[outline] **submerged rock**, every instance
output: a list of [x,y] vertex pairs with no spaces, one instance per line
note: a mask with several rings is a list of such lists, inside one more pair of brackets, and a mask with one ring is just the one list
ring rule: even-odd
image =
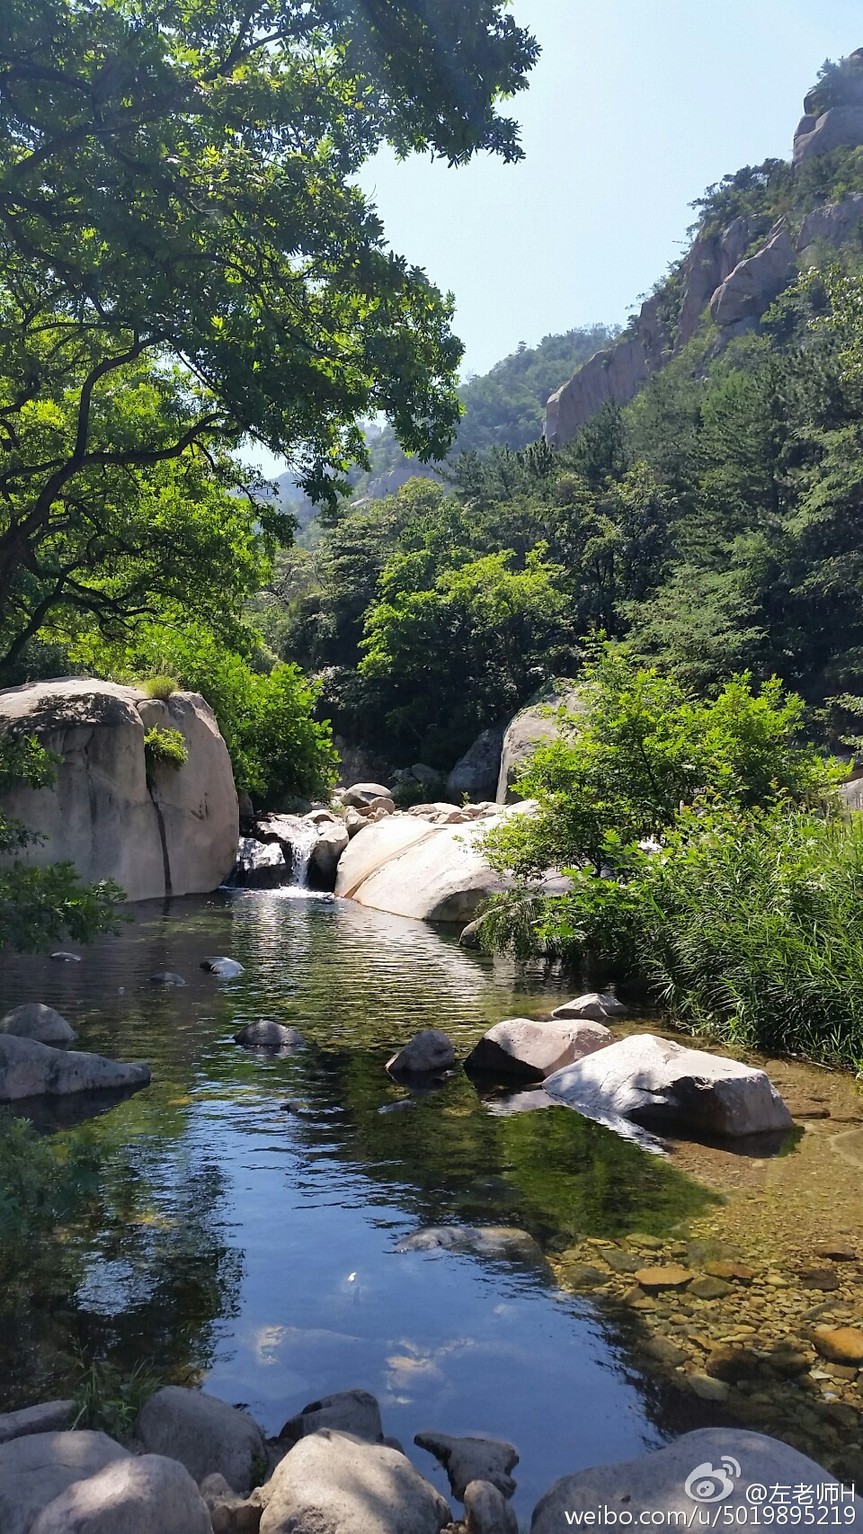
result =
[[34,1523],[41,1512],[70,1486],[97,1475],[111,1464],[131,1458],[127,1450],[103,1433],[85,1430],[34,1433],[0,1445],[0,1529],[3,1534],[31,1534]]
[[237,961],[224,956],[212,956],[202,960],[200,968],[214,974],[221,978],[236,978],[244,973],[244,966]]
[[87,1479],[77,1480],[45,1507],[31,1527],[30,1534],[114,1534],[194,1534],[213,1534],[207,1506],[187,1470],[174,1458],[152,1455],[124,1459],[111,1464]]
[[365,1390],[354,1389],[336,1393],[312,1402],[285,1423],[278,1435],[279,1442],[293,1445],[303,1438],[324,1428],[352,1434],[355,1438],[374,1443],[383,1442],[383,1430],[379,1405],[375,1397]]
[[817,1352],[829,1362],[841,1365],[850,1365],[858,1369],[863,1363],[863,1331],[855,1327],[844,1326],[835,1328],[820,1327],[815,1330],[813,1340]]
[[155,1392],[143,1406],[136,1423],[136,1435],[147,1453],[167,1456],[179,1460],[197,1483],[212,1473],[220,1473],[234,1490],[244,1497],[252,1486],[253,1470],[266,1459],[264,1439],[258,1426],[248,1414],[203,1391],[175,1386],[166,1386]]
[[467,1071],[507,1077],[514,1076],[523,1080],[541,1081],[556,1071],[613,1042],[613,1036],[608,1028],[599,1023],[587,1021],[563,1022],[538,1022],[526,1019],[508,1019],[497,1024],[488,1031],[469,1054],[464,1063]]
[[387,1062],[386,1069],[392,1075],[423,1075],[449,1069],[456,1063],[455,1047],[445,1034],[435,1029],[426,1029],[419,1032]]
[[177,973],[173,972],[160,972],[149,976],[150,984],[166,987],[184,987],[186,983],[185,979]]
[[613,992],[593,992],[584,994],[561,1005],[553,1011],[552,1016],[554,1020],[585,1019],[603,1023],[616,1017],[624,1017],[628,1010]]
[[56,1048],[12,1034],[0,1034],[0,1101],[13,1101],[44,1096],[53,1096],[103,1090],[120,1090],[146,1086],[151,1080],[150,1068],[145,1064],[115,1062],[99,1055]]
[[[608,1508],[609,1521],[638,1523],[642,1512],[647,1519],[659,1512],[666,1515],[665,1522],[650,1520],[653,1528],[689,1527],[699,1504],[711,1518],[718,1503],[731,1526],[746,1524],[751,1515],[749,1488],[811,1486],[816,1522],[831,1520],[830,1508],[840,1506],[853,1514],[843,1528],[863,1530],[863,1503],[858,1499],[842,1501],[840,1484],[825,1469],[786,1444],[760,1434],[740,1429],[710,1428],[687,1433],[665,1448],[626,1462],[586,1469],[557,1481],[542,1498],[532,1514],[531,1534],[558,1534],[572,1522],[572,1516]],[[819,1520],[819,1507],[826,1509]]]
[[55,962],[66,963],[77,963],[81,962],[81,956],[69,951],[55,951],[50,956],[51,960]]
[[247,1024],[234,1035],[235,1042],[248,1047],[265,1048],[271,1050],[293,1050],[306,1047],[306,1041],[300,1032],[292,1027],[280,1024],[273,1021],[261,1019]]
[[263,1491],[265,1503],[259,1534],[297,1534],[304,1529],[316,1534],[439,1534],[452,1519],[449,1506],[435,1489],[422,1478],[402,1453],[383,1445],[369,1443],[352,1436],[326,1429],[302,1439],[280,1463]]
[[0,1032],[35,1040],[44,1044],[62,1047],[72,1043],[77,1035],[64,1017],[52,1008],[38,1002],[29,1002],[14,1008],[0,1020]]
[[545,1266],[545,1259],[536,1241],[526,1232],[511,1227],[489,1226],[452,1225],[425,1228],[401,1240],[395,1248],[398,1253],[440,1250],[486,1257],[506,1257]]
[[437,1458],[445,1466],[453,1496],[463,1501],[467,1487],[473,1481],[487,1481],[508,1499],[514,1494],[516,1484],[509,1472],[520,1462],[518,1452],[511,1443],[491,1437],[474,1435],[454,1437],[443,1433],[426,1431],[415,1434],[414,1443]]
[[683,1127],[703,1134],[734,1138],[791,1129],[793,1122],[785,1103],[764,1072],[740,1062],[698,1051],[650,1034],[634,1034],[550,1076],[543,1086],[547,1094],[590,1117],[607,1122],[630,1120],[648,1127]]

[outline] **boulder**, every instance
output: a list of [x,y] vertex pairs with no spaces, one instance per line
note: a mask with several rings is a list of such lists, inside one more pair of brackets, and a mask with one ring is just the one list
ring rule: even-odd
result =
[[256,1465],[266,1460],[265,1444],[260,1429],[248,1414],[203,1391],[167,1385],[155,1392],[144,1405],[137,1420],[136,1436],[147,1453],[168,1456],[179,1461],[197,1483],[212,1473],[221,1473],[231,1488],[242,1496],[248,1495]]
[[715,292],[710,302],[710,313],[715,324],[721,329],[730,327],[744,321],[760,319],[773,300],[787,287],[796,270],[794,247],[789,230],[783,225],[774,230],[765,245],[751,257],[740,262]]
[[383,1430],[379,1405],[375,1397],[365,1390],[354,1389],[336,1393],[308,1404],[284,1425],[278,1436],[280,1442],[292,1445],[304,1438],[325,1428],[347,1433],[358,1439],[375,1443],[383,1442]]
[[325,1429],[301,1440],[280,1463],[264,1489],[266,1502],[260,1526],[261,1534],[296,1534],[306,1529],[315,1534],[438,1534],[451,1520],[450,1508],[437,1491],[421,1477],[403,1454],[387,1446],[368,1443],[353,1436]]
[[[693,1519],[708,1521],[721,1515],[717,1526],[745,1527],[752,1517],[751,1507],[769,1498],[771,1486],[811,1488],[814,1523],[832,1521],[830,1508],[841,1507],[851,1514],[847,1524],[842,1514],[842,1527],[863,1531],[863,1504],[858,1498],[843,1502],[840,1487],[830,1473],[788,1445],[768,1437],[741,1429],[709,1428],[686,1433],[664,1448],[630,1461],[583,1470],[558,1480],[536,1505],[530,1527],[531,1534],[559,1534],[583,1513],[594,1513],[593,1523],[600,1527],[630,1522],[636,1527],[642,1515],[652,1528],[669,1529],[692,1526]],[[760,1488],[768,1488],[767,1498],[760,1498]],[[757,1488],[753,1499],[747,1496],[750,1487]],[[608,1509],[607,1522],[602,1520],[602,1509]]]
[[349,839],[353,838],[365,825],[365,819],[356,808],[348,808],[345,815],[344,823]]
[[510,1019],[498,1023],[487,1032],[470,1053],[465,1062],[465,1069],[475,1073],[537,1081],[543,1080],[556,1071],[613,1042],[613,1036],[608,1028],[593,1021],[555,1022],[539,1022],[526,1019]]
[[14,1439],[38,1433],[49,1433],[58,1432],[68,1427],[75,1411],[75,1402],[70,1399],[62,1399],[42,1403],[5,1414],[0,1414],[0,1446]]
[[612,991],[586,993],[563,1004],[553,1011],[552,1016],[555,1020],[578,1019],[586,1019],[603,1023],[609,1020],[626,1016],[627,1009]]
[[627,1119],[650,1128],[684,1128],[709,1136],[736,1138],[791,1129],[792,1121],[788,1108],[764,1071],[648,1034],[636,1034],[617,1042],[548,1077],[543,1088],[551,1096],[591,1118],[607,1122]]
[[[0,734],[31,735],[62,760],[53,785],[40,789],[17,787],[2,796],[2,811],[40,832],[46,839],[23,850],[24,862],[40,866],[61,860],[71,861],[85,882],[114,879],[132,900],[212,891],[224,881],[234,864],[239,832],[238,804],[227,749],[210,708],[198,694],[176,692],[166,702],[150,699],[137,689],[86,677],[33,683],[0,692]],[[180,767],[148,760],[144,746],[145,731],[155,726],[179,731],[184,739],[188,760]]]
[[468,1483],[464,1494],[465,1522],[466,1534],[518,1534],[518,1523],[514,1510],[497,1487],[485,1481],[478,1480]]
[[233,886],[255,888],[275,888],[287,882],[289,869],[282,847],[276,842],[261,842],[250,836],[240,840],[235,864],[228,882]]
[[260,1019],[247,1024],[234,1035],[235,1042],[244,1046],[272,1050],[294,1050],[305,1047],[306,1041],[300,1032],[294,1028],[270,1020]]
[[797,252],[803,254],[813,246],[822,245],[832,248],[839,247],[847,241],[851,233],[863,220],[863,193],[853,193],[837,203],[822,205],[809,212],[803,220],[796,243]]
[[212,1534],[258,1534],[263,1505],[260,1490],[253,1491],[248,1499],[236,1497],[222,1475],[215,1474],[205,1478],[200,1485],[200,1492],[209,1512]]
[[149,977],[149,984],[170,988],[176,988],[183,987],[187,984],[185,980],[179,973],[166,971],[154,974]]
[[470,801],[486,800],[494,797],[497,791],[504,732],[503,726],[496,726],[481,733],[468,750],[456,763],[447,779],[447,792],[454,801],[458,802],[466,795]]
[[369,806],[375,799],[390,799],[390,789],[384,785],[373,783],[357,783],[346,789],[341,796],[342,802],[347,806],[352,807]]
[[510,803],[522,797],[513,787],[514,781],[524,769],[539,744],[558,738],[567,726],[561,712],[575,713],[579,711],[579,695],[576,683],[564,680],[549,685],[526,707],[516,714],[507,726],[503,737],[500,768],[496,795],[497,803]]
[[350,833],[346,823],[340,820],[329,822],[317,822],[318,835],[310,853],[309,870],[310,881],[318,888],[331,891],[335,887],[338,864],[349,843]]
[[435,1029],[426,1029],[419,1032],[387,1062],[386,1069],[393,1075],[421,1075],[449,1069],[455,1064],[456,1056],[454,1047],[446,1035]]
[[41,1003],[32,1002],[22,1004],[8,1012],[0,1021],[0,1032],[31,1039],[44,1044],[62,1047],[69,1045],[75,1040],[76,1034],[67,1021],[55,1010]]
[[41,1511],[70,1486],[97,1475],[108,1466],[131,1458],[126,1450],[102,1432],[80,1431],[41,1432],[20,1437],[0,1446],[0,1529],[3,1534],[30,1534],[34,1523]]
[[208,1509],[189,1473],[175,1459],[153,1455],[115,1461],[88,1479],[75,1481],[46,1506],[31,1526],[30,1534],[213,1534]]
[[0,1103],[42,1096],[55,1096],[100,1090],[119,1091],[147,1086],[151,1078],[149,1067],[142,1063],[115,1062],[96,1054],[55,1048],[28,1038],[20,1038],[13,1034],[0,1034]]
[[456,1437],[441,1433],[424,1431],[415,1435],[414,1443],[438,1459],[445,1466],[453,1496],[463,1501],[467,1487],[473,1481],[489,1482],[507,1499],[513,1495],[517,1484],[509,1473],[519,1461],[518,1452],[512,1444],[495,1438],[475,1435]]
[[367,906],[399,915],[434,922],[465,923],[475,915],[479,905],[490,895],[506,887],[506,881],[489,867],[480,844],[487,830],[498,823],[504,814],[527,812],[531,807],[527,803],[470,824],[435,825],[411,814],[390,817],[364,829],[361,835],[354,838],[340,861],[336,885],[336,895],[350,897]]

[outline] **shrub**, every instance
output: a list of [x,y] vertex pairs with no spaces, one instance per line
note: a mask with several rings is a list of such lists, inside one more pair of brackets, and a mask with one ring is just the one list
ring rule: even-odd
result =
[[145,756],[148,766],[159,764],[167,765],[177,770],[185,764],[188,759],[188,749],[182,732],[176,729],[153,726],[145,732],[144,739]]
[[150,698],[166,701],[177,691],[179,685],[175,677],[167,675],[155,675],[143,679],[139,684],[141,690]]

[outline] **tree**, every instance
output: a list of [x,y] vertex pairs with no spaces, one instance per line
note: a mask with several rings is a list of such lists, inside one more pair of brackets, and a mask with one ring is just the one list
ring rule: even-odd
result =
[[[65,603],[75,602],[82,548],[93,542],[96,567],[113,560],[117,526],[103,521],[126,475],[129,495],[159,496],[159,468],[180,463],[193,478],[210,464],[225,489],[221,452],[251,434],[290,459],[307,491],[332,500],[337,475],[366,453],[357,418],[385,411],[407,451],[442,457],[459,416],[452,378],[462,349],[450,330],[451,302],[386,246],[381,222],[356,185],[356,172],[383,140],[403,154],[426,149],[460,165],[480,149],[519,159],[516,124],[496,112],[499,99],[523,88],[539,49],[505,12],[504,0],[447,0],[429,13],[421,0],[214,0],[78,4],[76,0],[11,0],[0,39],[0,480],[0,612],[21,609],[15,637],[50,610],[57,580]],[[80,605],[92,604],[99,580],[86,582]],[[119,614],[126,595],[113,592]]]

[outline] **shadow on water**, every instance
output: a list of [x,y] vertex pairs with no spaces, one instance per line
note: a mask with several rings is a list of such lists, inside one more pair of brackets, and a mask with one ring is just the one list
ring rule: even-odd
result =
[[[361,1385],[380,1397],[387,1429],[409,1446],[416,1430],[486,1431],[513,1439],[521,1450],[517,1506],[524,1515],[550,1481],[564,1471],[636,1453],[679,1427],[676,1402],[633,1364],[633,1345],[618,1315],[599,1301],[560,1292],[546,1267],[504,1247],[499,1254],[395,1249],[426,1226],[516,1226],[549,1254],[589,1237],[618,1237],[634,1229],[665,1236],[716,1198],[668,1162],[561,1107],[537,1112],[492,1112],[461,1072],[408,1111],[381,1112],[408,1099],[382,1069],[391,1052],[423,1025],[445,1028],[462,1056],[488,1026],[506,1016],[546,1013],[554,1003],[547,978],[469,953],[424,926],[347,904],[240,892],[137,910],[134,923],[115,940],[101,940],[74,966],[24,956],[6,964],[0,983],[0,1010],[31,999],[57,1007],[79,1032],[81,1047],[152,1064],[153,1086],[83,1122],[41,1119],[80,1173],[56,1228],[4,1248],[0,1268],[0,1408],[13,1407],[68,1386],[76,1348],[130,1368],[146,1355],[169,1378],[204,1381],[226,1399],[246,1402],[270,1433],[305,1402],[330,1390]],[[239,1026],[261,1016],[294,1025],[307,1037],[308,1050],[271,1058],[231,1042]],[[207,954],[228,954],[246,966],[242,977],[225,982],[199,969]],[[153,986],[149,977],[165,970],[183,975],[184,987]],[[413,1449],[419,1467],[443,1487],[442,1472]]]

